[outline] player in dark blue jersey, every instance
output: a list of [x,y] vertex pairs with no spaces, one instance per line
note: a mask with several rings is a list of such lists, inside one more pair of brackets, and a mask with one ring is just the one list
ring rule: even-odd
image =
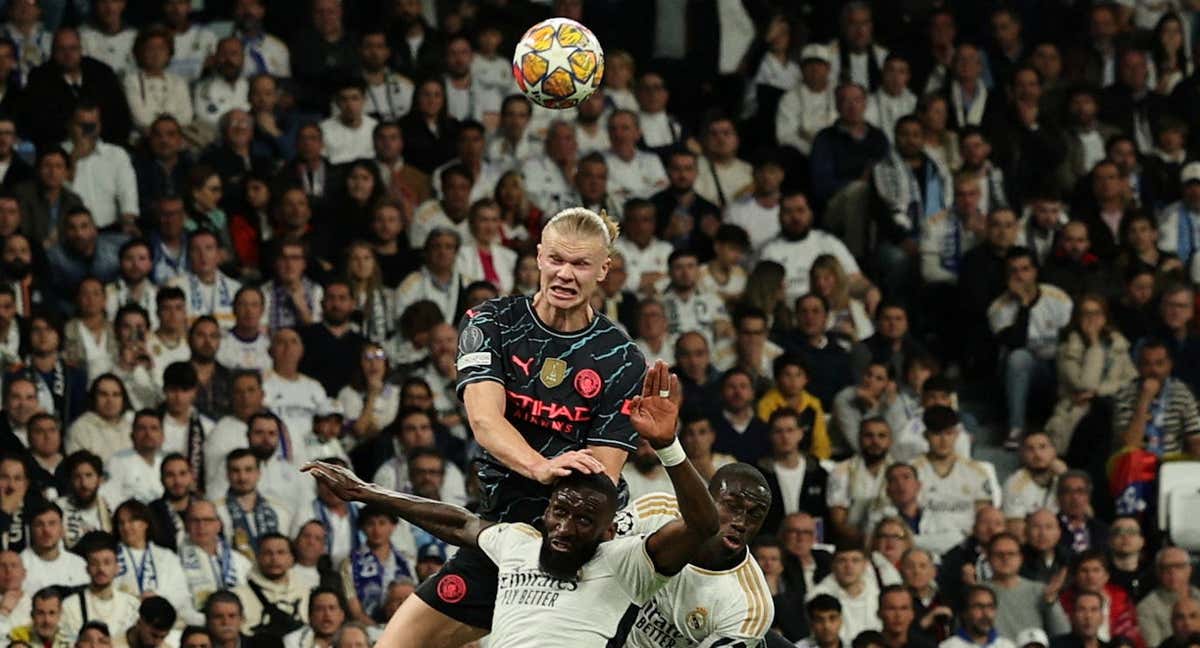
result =
[[[459,340],[458,393],[465,405],[473,435],[485,451],[477,469],[483,493],[479,516],[487,521],[533,523],[545,511],[552,481],[573,472],[605,473],[616,483],[628,454],[636,449],[637,435],[628,419],[628,400],[639,392],[646,369],[645,357],[615,323],[592,309],[589,302],[609,270],[611,248],[619,227],[605,215],[574,207],[556,214],[544,228],[538,251],[540,291],[533,296],[501,297],[467,312]],[[426,580],[392,617],[377,645],[399,648],[456,647],[485,635],[490,628],[496,590],[497,567],[480,551],[463,547],[437,574]]]

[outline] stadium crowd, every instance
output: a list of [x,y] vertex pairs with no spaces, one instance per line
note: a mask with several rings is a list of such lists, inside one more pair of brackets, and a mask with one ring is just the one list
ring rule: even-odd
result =
[[[1195,0],[711,0],[303,0],[4,0],[0,45],[0,636],[14,646],[367,647],[402,602],[456,550],[378,507],[348,504],[297,470],[308,459],[331,460],[385,487],[471,508],[479,493],[471,461],[478,451],[456,390],[459,321],[466,310],[497,296],[537,292],[539,230],[558,210],[581,205],[619,218],[622,233],[593,309],[622,325],[649,361],[666,360],[684,384],[681,442],[704,477],[737,460],[761,467],[774,500],[752,549],[775,602],[774,631],[807,648],[1192,648],[1200,645],[1200,591],[1191,553],[1158,524],[1154,483],[1163,464],[1200,460],[1200,301],[1200,3]],[[532,105],[514,86],[509,52],[527,27],[552,14],[581,20],[607,50],[603,88],[576,108],[557,112]],[[645,442],[622,471],[631,498],[671,489],[656,453]]]

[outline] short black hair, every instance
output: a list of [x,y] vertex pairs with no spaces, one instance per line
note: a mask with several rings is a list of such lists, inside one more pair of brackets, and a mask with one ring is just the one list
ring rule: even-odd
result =
[[925,410],[922,416],[922,420],[925,425],[927,432],[939,432],[955,426],[959,423],[959,418],[956,412],[950,407],[937,405],[929,408]]
[[801,356],[794,354],[783,354],[776,358],[772,363],[772,374],[777,379],[784,369],[790,366],[797,367],[808,376],[808,367],[804,360]]
[[236,605],[240,615],[244,615],[244,606],[239,596],[232,591],[227,589],[223,589],[211,594],[205,602],[203,608],[203,612],[206,618],[211,615],[214,606],[221,603],[227,603]]
[[101,458],[87,450],[78,450],[65,458],[63,467],[64,473],[69,478],[80,465],[90,465],[97,473],[100,477],[104,475],[103,464]]
[[224,464],[227,468],[233,462],[244,458],[249,457],[255,460],[256,465],[260,464],[258,457],[248,448],[239,448],[229,452],[225,458]]
[[743,250],[748,250],[750,246],[750,239],[748,234],[745,229],[737,225],[725,223],[719,226],[713,237],[713,243],[722,243],[732,245]]
[[556,480],[551,489],[551,493],[569,487],[584,488],[602,494],[615,511],[618,506],[619,496],[616,486],[610,477],[606,474],[587,474],[574,471],[569,474]]
[[836,612],[840,615],[842,612],[842,607],[838,599],[831,595],[822,593],[814,597],[806,603],[805,609],[810,619],[818,612]]
[[164,598],[160,596],[152,596],[143,600],[138,609],[139,617],[151,627],[161,631],[168,631],[173,627],[177,618],[177,614],[173,606]]
[[163,376],[163,389],[175,389],[186,390],[193,389],[198,387],[198,377],[195,369],[190,362],[175,362],[168,365],[164,371]]
[[699,261],[699,254],[693,249],[686,247],[681,247],[673,250],[668,257],[668,269],[672,266],[676,260],[686,257],[691,257]]
[[368,504],[359,511],[357,521],[359,528],[364,527],[368,520],[381,517],[386,519],[394,524],[397,523],[397,516],[387,508],[376,504]]
[[943,374],[935,374],[927,379],[922,386],[922,393],[933,392],[942,392],[951,394],[955,393],[955,386],[953,380]]
[[161,309],[165,302],[175,300],[186,301],[186,296],[181,288],[174,286],[164,286],[157,291],[155,299],[156,309]]
[[761,487],[768,495],[768,501],[770,497],[770,488],[762,472],[756,467],[750,464],[742,462],[736,462],[722,466],[715,471],[709,482],[710,493],[715,493],[720,484],[726,480],[732,480]]

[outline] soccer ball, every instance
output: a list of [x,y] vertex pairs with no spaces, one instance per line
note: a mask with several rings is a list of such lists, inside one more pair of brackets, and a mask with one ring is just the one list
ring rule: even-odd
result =
[[604,55],[597,38],[582,24],[568,18],[550,18],[535,25],[527,31],[517,44],[512,61],[514,78],[521,91],[536,104],[553,109],[564,109],[574,107],[592,95],[601,83],[604,71]]

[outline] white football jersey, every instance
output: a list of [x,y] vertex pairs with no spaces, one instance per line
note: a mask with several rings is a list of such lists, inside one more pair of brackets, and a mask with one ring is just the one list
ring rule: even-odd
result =
[[[711,571],[689,564],[639,610],[626,642],[627,648],[678,648],[714,645],[747,648],[758,646],[773,621],[774,611],[771,594],[761,570],[748,550],[743,560],[736,567],[721,571]],[[618,513],[616,520],[619,534],[648,535],[679,516],[676,498],[661,492],[640,497]]]
[[645,549],[645,537],[630,536],[601,543],[592,559],[582,566],[577,580],[563,580],[546,574],[538,566],[543,534],[527,524],[501,523],[487,528],[479,534],[478,545],[498,567],[498,582],[490,644],[497,646],[596,648],[607,646],[620,629],[622,620],[632,605],[643,606],[669,579],[657,572]]
[[993,499],[993,487],[989,474],[979,461],[958,457],[949,471],[944,477],[938,474],[926,456],[920,456],[911,463],[921,483],[921,497],[926,513],[945,518],[947,522],[969,534],[974,524],[976,503],[985,501],[990,503]]

